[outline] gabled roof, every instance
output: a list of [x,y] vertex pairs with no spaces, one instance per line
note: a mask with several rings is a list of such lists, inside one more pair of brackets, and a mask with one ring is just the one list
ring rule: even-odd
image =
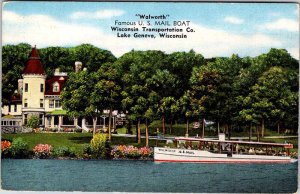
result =
[[33,47],[31,53],[27,62],[23,71],[23,74],[36,74],[45,75],[45,72],[36,48],[37,47]]
[[[60,95],[61,90],[63,89],[64,85],[68,78],[67,76],[54,76],[49,79],[47,81],[46,79],[45,95]],[[57,92],[53,92],[53,85],[56,81],[59,85],[59,91]]]

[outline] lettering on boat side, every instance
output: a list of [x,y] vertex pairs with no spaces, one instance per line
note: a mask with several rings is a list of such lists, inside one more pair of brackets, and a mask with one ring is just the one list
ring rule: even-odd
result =
[[192,154],[196,154],[192,151],[188,150],[179,150],[178,154],[179,153]]
[[158,149],[159,151],[166,152],[175,152],[175,150],[165,149]]

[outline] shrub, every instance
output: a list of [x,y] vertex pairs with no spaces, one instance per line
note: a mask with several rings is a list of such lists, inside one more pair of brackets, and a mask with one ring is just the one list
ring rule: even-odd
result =
[[93,150],[91,146],[92,145],[86,144],[83,146],[83,157],[86,158],[91,158],[93,153]]
[[12,142],[11,147],[11,153],[13,158],[23,158],[28,157],[28,146],[27,142],[25,142],[22,138],[18,137],[19,138],[15,138]]
[[36,145],[33,149],[35,159],[36,158],[42,159],[49,158],[51,154],[52,148],[52,146],[47,144],[40,144]]
[[73,148],[69,148],[65,146],[63,146],[61,147],[55,148],[53,151],[53,156],[56,157],[74,157],[76,156],[75,152]]
[[95,134],[90,143],[90,145],[92,149],[92,156],[96,158],[107,158],[110,150],[109,141],[108,143],[107,135],[105,134],[100,133],[96,135]]
[[11,142],[6,140],[2,141],[1,142],[1,153],[3,158],[9,157],[11,156],[11,152],[10,150],[11,146]]
[[82,129],[80,128],[76,128],[75,127],[74,132],[79,133],[83,132],[82,131]]
[[37,116],[33,115],[28,119],[27,125],[26,126],[34,129],[38,128],[39,124],[39,118]]

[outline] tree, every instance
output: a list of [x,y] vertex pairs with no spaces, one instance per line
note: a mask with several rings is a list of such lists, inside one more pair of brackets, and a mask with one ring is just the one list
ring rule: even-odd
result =
[[11,97],[14,93],[18,86],[18,79],[22,79],[22,72],[27,60],[31,50],[31,46],[25,43],[21,43],[17,45],[6,45],[2,47],[2,86],[6,86],[2,88],[2,106],[9,103]]
[[90,114],[94,114],[95,113],[95,109],[91,109],[91,104],[90,97],[95,81],[91,75],[86,71],[81,71],[76,73],[74,72],[69,74],[69,77],[65,84],[65,85],[60,97],[62,102],[62,106],[64,110],[66,110],[68,115],[73,118],[83,116],[81,117],[85,117]]
[[112,114],[113,110],[118,109],[120,106],[121,98],[120,73],[115,65],[108,63],[102,65],[99,69],[94,75],[96,82],[92,92],[91,93],[90,101],[94,110],[98,110],[102,112],[102,111],[106,109],[109,110],[109,125],[108,132],[109,134],[108,139],[111,140],[111,124]]
[[[149,107],[149,102],[148,97],[152,90],[151,86],[149,84],[149,80],[154,73],[155,73],[156,69],[163,65],[165,61],[165,54],[160,51],[132,51],[125,54],[116,61],[121,70],[122,74],[122,89],[123,87],[122,96],[122,106],[125,112],[127,112],[128,118],[136,123],[137,138],[137,142],[141,144],[141,130],[140,125],[144,117],[145,113]],[[153,100],[157,100],[157,93],[152,92]]]
[[215,104],[214,97],[217,92],[217,89],[220,84],[220,82],[222,78],[220,72],[215,68],[209,65],[204,65],[206,66],[202,66],[199,68],[195,68],[193,72],[190,80],[191,84],[191,88],[190,95],[192,107],[193,110],[195,115],[197,115],[199,119],[201,114],[203,121],[202,123],[203,127],[202,134],[202,138],[204,135],[204,120],[206,116],[209,116],[211,108]]
[[77,60],[82,62],[85,66],[89,72],[95,72],[99,69],[101,65],[108,62],[112,63],[117,60],[116,59],[114,55],[109,51],[100,49],[92,45],[88,44],[81,44],[81,45],[74,47],[71,50],[71,52],[74,52],[75,58]]
[[189,90],[186,90],[184,94],[179,100],[179,108],[181,111],[181,115],[183,115],[185,117],[186,121],[186,133],[185,133],[188,137],[189,131],[189,122],[192,117],[193,119],[194,114],[193,113],[193,109],[191,101],[191,94]]
[[294,106],[298,103],[295,100],[293,92],[291,91],[291,87],[288,82],[287,75],[287,71],[280,67],[274,66],[267,71],[263,73],[261,77],[258,79],[258,83],[252,87],[252,91],[249,96],[253,99],[252,107],[261,120],[261,134],[264,138],[264,130],[265,120],[269,118],[275,120],[279,129],[280,122],[282,122],[285,117],[291,106]]
[[[174,96],[173,97],[173,92],[174,92],[178,82],[178,79],[166,69],[160,70],[162,69],[158,69],[151,77],[152,78],[148,79],[148,84],[152,90],[156,92],[158,99],[157,103],[158,105],[158,112],[161,116],[162,124],[162,131],[165,135],[166,132],[165,127],[166,120],[166,117],[171,114],[171,106],[172,104],[176,104],[176,100]],[[177,107],[173,107],[173,111],[176,111]]]
[[55,69],[58,68],[63,72],[73,72],[74,70],[74,64],[77,59],[76,59],[75,55],[74,50],[70,49],[71,48],[57,47],[48,47],[39,50],[39,53],[41,57],[41,61],[45,68],[45,71],[48,76],[53,75]]

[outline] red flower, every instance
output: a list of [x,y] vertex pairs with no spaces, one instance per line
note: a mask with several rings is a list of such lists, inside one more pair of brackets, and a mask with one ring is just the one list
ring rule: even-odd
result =
[[6,140],[2,141],[1,142],[1,150],[2,152],[10,148],[11,146],[11,142],[10,142]]

